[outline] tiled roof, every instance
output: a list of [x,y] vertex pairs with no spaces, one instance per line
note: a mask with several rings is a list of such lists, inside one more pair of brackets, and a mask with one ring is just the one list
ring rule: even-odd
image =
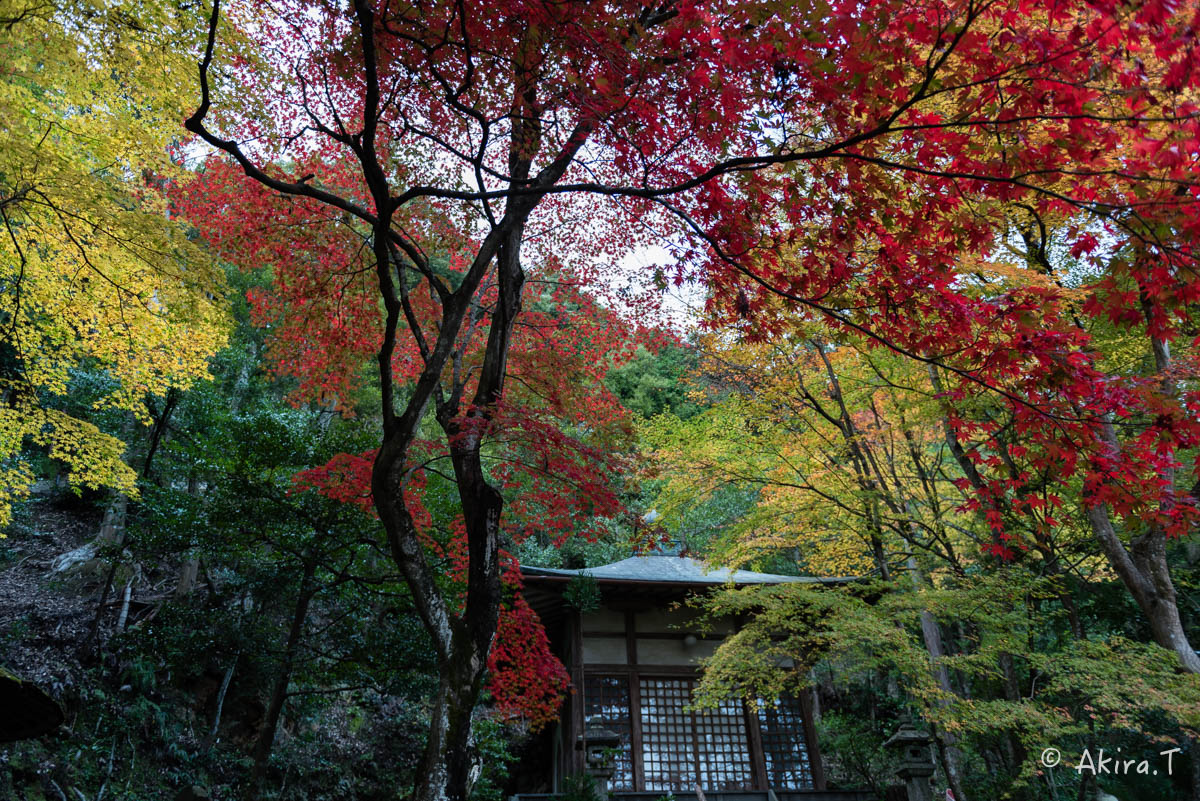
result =
[[542,568],[521,565],[521,573],[527,577],[570,577],[587,575],[601,582],[612,581],[637,581],[702,585],[739,584],[763,584],[844,582],[850,580],[845,578],[829,579],[771,574],[725,568],[711,568],[701,561],[688,557],[656,555],[631,557],[611,564],[578,570]]

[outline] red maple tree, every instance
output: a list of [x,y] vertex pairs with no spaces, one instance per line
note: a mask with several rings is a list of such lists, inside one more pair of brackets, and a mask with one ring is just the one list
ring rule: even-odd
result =
[[[630,451],[632,428],[629,412],[603,383],[608,370],[629,360],[639,344],[654,346],[664,336],[629,322],[584,289],[587,279],[552,263],[533,271],[523,293],[527,307],[514,331],[506,374],[517,385],[489,410],[483,457],[491,483],[507,496],[503,538],[510,549],[533,535],[561,546],[570,536],[592,540],[605,533],[604,522],[623,512],[618,495],[624,453]],[[233,264],[270,271],[272,282],[247,293],[253,322],[267,330],[267,359],[276,376],[294,381],[292,399],[353,413],[368,376],[364,370],[381,346],[383,315],[376,288],[362,278],[372,270],[362,247],[362,232],[327,214],[318,202],[283,198],[216,159],[191,183],[175,191],[174,211],[200,224],[203,237],[214,251]],[[496,643],[488,655],[487,685],[496,713],[536,729],[555,719],[570,678],[552,652],[535,614],[521,596],[521,576],[514,559],[503,548],[498,552],[505,567]],[[448,568],[441,591],[461,608],[469,565],[463,516],[435,521],[426,481],[452,459],[449,440],[414,439],[406,485],[410,513],[426,556]],[[370,481],[377,452],[338,455],[328,463],[296,475],[296,485],[375,513]],[[469,329],[458,342],[451,388],[460,383],[469,394],[482,356],[494,292],[485,287]],[[391,370],[399,383],[415,380],[420,373],[421,355],[411,340],[393,352]],[[425,325],[436,324],[436,308],[425,295],[412,300],[413,317]],[[452,253],[441,260],[446,274],[461,269],[461,261]]]

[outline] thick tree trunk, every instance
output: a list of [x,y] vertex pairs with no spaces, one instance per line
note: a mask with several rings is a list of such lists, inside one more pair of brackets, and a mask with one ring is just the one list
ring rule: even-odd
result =
[[[417,785],[416,801],[467,801],[481,765],[472,739],[472,716],[486,670],[487,657],[497,627],[502,588],[499,558],[500,524],[504,498],[487,481],[482,467],[480,447],[483,433],[469,414],[465,422],[458,418],[452,406],[442,406],[437,416],[447,435],[466,528],[468,552],[467,598],[463,615],[457,619],[442,668],[442,676],[431,719],[431,731],[425,757],[426,772]],[[507,347],[518,312],[524,277],[517,259],[521,230],[519,225],[498,253],[500,297],[496,305],[483,366],[473,407],[487,410],[500,399],[506,367]]]
[[199,574],[200,560],[198,554],[191,553],[186,556],[182,565],[174,592],[175,598],[183,598],[190,594],[195,588]]
[[99,529],[95,537],[84,545],[56,557],[51,564],[51,571],[55,573],[63,573],[85,568],[91,570],[98,553],[107,547],[120,545],[124,542],[125,529],[128,507],[128,497],[122,493],[118,495],[106,509]]
[[[1101,504],[1088,507],[1087,518],[1109,561],[1148,619],[1153,637],[1158,644],[1176,653],[1185,669],[1193,673],[1200,673],[1200,658],[1190,643],[1181,621],[1175,588],[1167,560],[1165,532],[1155,524],[1131,541],[1128,550],[1117,534],[1108,507]],[[1172,360],[1169,343],[1152,336],[1149,340],[1163,396],[1174,399],[1178,393],[1171,374]],[[1114,427],[1109,421],[1100,427],[1100,440],[1112,454],[1120,453],[1121,446]],[[1159,477],[1170,493],[1176,484],[1175,468],[1163,468]],[[1150,304],[1143,292],[1143,304],[1148,331],[1152,323]],[[1164,497],[1160,507],[1165,511],[1170,503],[1169,497]]]
[[440,661],[441,678],[431,713],[431,726],[424,759],[425,770],[417,783],[414,801],[466,801],[482,766],[474,745],[472,715],[482,687],[487,665],[487,657],[498,623],[501,589],[498,557],[499,523],[502,500],[499,494],[484,481],[477,451],[455,459],[471,556],[468,572],[468,597],[464,614],[455,620],[446,657]]
[[1165,536],[1160,530],[1153,528],[1133,541],[1128,550],[1116,532],[1106,505],[1088,507],[1086,514],[1093,531],[1108,559],[1148,620],[1154,640],[1160,645],[1176,653],[1183,667],[1191,672],[1200,674],[1200,658],[1192,646],[1183,627],[1178,608],[1176,593],[1167,562]]
[[424,772],[416,787],[415,801],[445,801],[449,799],[467,799],[482,767],[481,761],[475,746],[472,728],[472,716],[484,673],[480,668],[486,664],[486,655],[482,659],[463,655],[458,669],[443,674],[434,701],[431,717],[429,738],[423,762]]
[[[1127,549],[1115,529],[1108,506],[1103,504],[1089,506],[1085,497],[1086,517],[1096,539],[1109,562],[1148,620],[1155,642],[1177,654],[1183,667],[1192,673],[1200,673],[1200,658],[1190,643],[1180,620],[1175,589],[1167,561],[1165,535],[1156,526],[1135,539]],[[942,423],[945,440],[951,452],[966,474],[973,487],[980,490],[985,484],[972,462],[968,459],[951,425],[943,418]],[[1121,446],[1112,423],[1101,424],[1099,436],[1104,446],[1114,454],[1120,453]],[[1170,358],[1161,344],[1155,342],[1155,355],[1161,370],[1165,370]],[[930,375],[935,391],[941,392],[941,383],[936,371],[931,365]],[[1173,485],[1175,477],[1172,472],[1163,478]],[[1076,410],[1082,417],[1083,409]]]

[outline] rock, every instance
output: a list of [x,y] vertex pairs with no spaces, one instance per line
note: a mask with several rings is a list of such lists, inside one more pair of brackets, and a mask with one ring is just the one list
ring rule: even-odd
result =
[[175,801],[208,801],[211,797],[208,789],[195,785],[183,788],[177,795]]
[[9,742],[37,737],[56,730],[64,719],[64,712],[54,699],[31,682],[26,681],[0,668],[0,709],[6,710],[6,714],[0,717],[0,742]]

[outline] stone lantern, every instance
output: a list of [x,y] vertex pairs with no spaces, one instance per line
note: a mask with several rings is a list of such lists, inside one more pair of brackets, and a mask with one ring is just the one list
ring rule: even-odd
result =
[[928,734],[917,729],[910,720],[903,720],[900,726],[890,739],[884,743],[884,747],[896,752],[900,758],[900,765],[896,775],[905,782],[909,801],[932,801],[933,797],[930,780],[935,771],[931,748],[932,740]]
[[614,752],[621,744],[621,736],[613,731],[597,727],[589,727],[584,731],[583,740],[586,773],[595,779],[597,792],[601,798],[607,797],[610,781],[615,771]]

